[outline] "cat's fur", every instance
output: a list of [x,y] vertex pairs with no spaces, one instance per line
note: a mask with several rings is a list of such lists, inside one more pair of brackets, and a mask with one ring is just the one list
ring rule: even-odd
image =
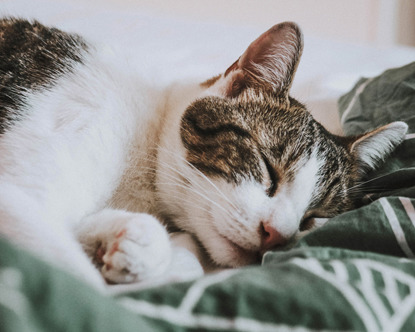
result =
[[302,51],[302,35],[296,24],[287,22],[274,26],[251,44],[243,55],[222,74],[201,84],[177,84],[163,89],[152,86],[126,66],[119,55],[111,51],[98,49],[78,36],[47,28],[36,22],[3,18],[0,26],[0,233],[94,283],[99,283],[100,277],[91,263],[91,258],[110,282],[131,282],[162,274],[168,267],[171,255],[171,245],[164,225],[190,233],[201,243],[215,264],[234,267],[257,262],[266,250],[289,245],[307,226],[311,217],[330,217],[354,207],[357,200],[348,191],[361,180],[366,171],[373,168],[401,142],[407,129],[406,123],[396,122],[361,136],[345,138],[332,135],[313,119],[303,104],[287,95]]

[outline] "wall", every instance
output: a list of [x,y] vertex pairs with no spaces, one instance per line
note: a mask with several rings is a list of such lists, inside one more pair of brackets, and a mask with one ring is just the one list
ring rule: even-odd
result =
[[397,44],[415,45],[415,0],[256,0],[177,0],[173,1],[165,0],[88,0],[100,6],[107,6],[120,9],[137,10],[151,10],[162,14],[207,21],[227,22],[242,25],[251,25],[266,29],[276,23],[287,20],[293,20],[300,24],[304,32],[332,39],[361,43],[390,45]]

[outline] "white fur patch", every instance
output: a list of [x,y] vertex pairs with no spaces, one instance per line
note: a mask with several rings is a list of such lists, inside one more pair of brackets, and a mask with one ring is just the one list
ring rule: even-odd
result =
[[[291,239],[296,235],[302,218],[311,200],[317,181],[317,174],[320,163],[314,155],[300,167],[295,176],[293,182],[280,184],[275,197],[267,197],[265,185],[252,181],[243,181],[238,186],[223,180],[208,178],[188,164],[183,157],[171,157],[170,161],[174,166],[169,170],[164,168],[159,178],[172,182],[170,186],[166,186],[161,189],[163,200],[167,202],[170,210],[174,212],[179,227],[197,236],[216,262],[223,265],[236,266],[253,262],[255,255],[259,253],[262,242],[260,228],[262,222],[268,223],[278,231],[284,238]],[[186,179],[186,183],[181,181],[179,175]],[[165,177],[162,173],[169,173]]]
[[150,143],[154,146],[157,142],[148,142],[148,133],[156,130],[163,118],[164,107],[160,107],[165,97],[162,92],[151,88],[147,83],[140,81],[140,74],[132,73],[122,58],[110,54],[91,51],[83,65],[75,63],[73,73],[60,78],[54,88],[27,95],[27,117],[17,122],[0,139],[0,218],[0,233],[44,258],[53,261],[95,285],[99,285],[99,276],[73,235],[74,231],[86,215],[102,209],[111,197],[128,165],[128,155],[134,141],[134,147],[146,153]]

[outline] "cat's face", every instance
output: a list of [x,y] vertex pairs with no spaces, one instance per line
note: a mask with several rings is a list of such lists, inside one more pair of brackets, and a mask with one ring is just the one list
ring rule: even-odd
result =
[[[302,104],[287,95],[302,49],[302,38],[298,27],[292,23],[283,23],[272,28],[252,43],[244,54],[223,74],[203,84],[205,89],[203,96],[187,107],[181,119],[180,136],[182,146],[180,162],[177,166],[179,176],[169,176],[175,184],[175,190],[171,194],[180,206],[176,211],[177,226],[195,235],[216,263],[227,266],[240,266],[258,261],[265,251],[274,248],[285,248],[293,242],[301,231],[311,228],[312,217],[330,217],[354,207],[354,198],[349,191],[362,176],[362,167],[373,167],[375,162],[399,143],[407,128],[401,123],[393,124],[358,138],[342,138],[332,135],[317,123]],[[385,144],[379,144],[379,139],[383,139]]]

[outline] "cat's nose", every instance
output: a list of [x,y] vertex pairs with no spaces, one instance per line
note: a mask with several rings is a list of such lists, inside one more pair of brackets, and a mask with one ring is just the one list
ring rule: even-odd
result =
[[268,223],[263,222],[262,224],[261,222],[261,237],[262,235],[261,249],[264,251],[270,249],[274,247],[281,246],[285,245],[288,241],[288,239],[282,235],[281,234],[280,232]]

